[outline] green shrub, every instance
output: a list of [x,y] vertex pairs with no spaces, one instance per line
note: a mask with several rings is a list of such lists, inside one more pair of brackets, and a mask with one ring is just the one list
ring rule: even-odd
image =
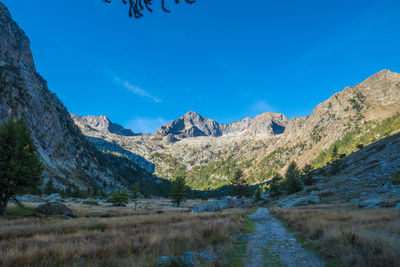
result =
[[107,201],[113,204],[115,206],[125,206],[128,202],[128,200],[129,196],[127,191],[125,190],[120,191],[122,192],[113,191],[109,200]]
[[261,193],[261,189],[258,188],[255,192],[255,201],[259,201],[262,200]]
[[399,173],[395,173],[397,174],[392,175],[391,179],[391,183],[394,185],[400,185],[400,171]]
[[83,204],[87,205],[98,206],[100,205],[95,201],[84,201]]

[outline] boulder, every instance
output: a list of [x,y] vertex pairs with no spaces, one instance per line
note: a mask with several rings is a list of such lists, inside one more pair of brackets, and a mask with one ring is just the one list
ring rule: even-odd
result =
[[220,211],[224,209],[233,208],[241,208],[245,207],[245,200],[243,199],[236,199],[229,196],[225,197],[224,196],[221,200],[217,200],[209,201],[193,208],[191,212],[213,212]]
[[349,202],[354,203],[359,203],[360,201],[360,199],[358,198],[353,198],[349,200]]
[[54,193],[56,194],[52,194],[47,197],[48,201],[53,202],[61,201],[62,199],[61,195],[58,193]]
[[187,252],[179,256],[163,256],[158,259],[158,266],[163,266],[167,267],[168,266],[191,267],[204,266],[205,263],[207,266],[211,264],[216,262],[217,258],[216,254],[211,254],[205,251],[199,253],[197,252]]
[[359,203],[359,208],[369,209],[374,208],[380,208],[385,206],[385,202],[383,200],[377,199],[368,199]]
[[311,195],[303,197],[297,197],[295,194],[293,197],[293,195],[278,202],[278,206],[286,208],[294,207],[295,206],[300,206],[318,203],[320,202],[320,200],[319,196],[315,195]]
[[74,216],[73,212],[65,205],[61,203],[57,202],[50,202],[52,203],[48,203],[40,205],[36,208],[37,211],[43,214],[48,215],[59,215]]

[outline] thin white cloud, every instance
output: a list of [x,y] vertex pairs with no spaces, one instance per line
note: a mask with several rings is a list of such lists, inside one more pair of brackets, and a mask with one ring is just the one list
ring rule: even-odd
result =
[[158,128],[168,122],[164,119],[159,117],[155,118],[136,117],[127,123],[125,125],[126,128],[130,128],[131,129],[135,132],[150,133],[154,133]]
[[265,112],[274,112],[275,109],[264,100],[260,100],[255,102],[251,105],[250,105],[249,109],[253,114],[258,115]]
[[115,81],[118,83],[119,83],[125,87],[127,89],[137,95],[144,98],[148,98],[152,100],[153,102],[157,103],[161,103],[162,101],[162,100],[154,96],[145,90],[139,87],[132,84],[128,81],[122,80],[118,77],[115,77]]

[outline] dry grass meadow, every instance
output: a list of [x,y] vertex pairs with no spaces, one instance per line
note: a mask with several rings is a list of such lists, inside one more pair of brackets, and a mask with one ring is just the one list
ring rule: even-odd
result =
[[230,210],[222,212],[197,214],[188,212],[190,207],[198,203],[188,201],[182,208],[175,208],[168,205],[165,201],[150,200],[139,203],[138,210],[134,210],[132,205],[122,208],[66,203],[78,217],[70,219],[59,216],[42,217],[33,211],[33,204],[24,211],[24,216],[19,216],[21,212],[15,207],[10,207],[10,215],[6,218],[0,218],[0,266],[128,266],[155,266],[159,256],[168,255],[179,255],[188,251],[208,251],[219,255],[218,265],[223,265],[227,260],[223,255],[228,255],[233,248],[234,242],[233,237],[243,231],[243,221],[247,212],[243,210]]
[[289,227],[302,232],[301,236],[312,240],[311,247],[317,250],[327,261],[329,266],[400,266],[400,212],[393,209],[380,209],[360,210],[350,205],[342,205],[324,205],[285,209],[277,208],[273,208],[271,211],[274,215],[286,222]]

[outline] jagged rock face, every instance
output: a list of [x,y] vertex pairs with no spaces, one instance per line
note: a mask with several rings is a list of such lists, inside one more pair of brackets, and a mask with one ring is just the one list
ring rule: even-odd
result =
[[154,134],[154,138],[162,138],[166,137],[171,142],[177,141],[186,138],[206,136],[211,137],[220,137],[224,135],[232,136],[234,135],[243,136],[248,135],[255,136],[262,135],[269,136],[283,133],[288,120],[283,114],[279,114],[268,112],[255,117],[254,120],[248,117],[230,124],[220,124],[213,120],[204,117],[195,112],[190,111],[178,119],[164,125]]
[[[6,6],[0,2],[0,119],[4,120],[10,117],[24,119],[31,131],[33,140],[46,167],[45,177],[55,177],[73,184],[81,182],[79,178],[73,180],[69,180],[70,175],[83,165],[96,165],[95,149],[86,139],[72,121],[67,110],[55,94],[50,92],[45,81],[36,71],[30,47],[30,41],[23,31],[13,20]],[[95,170],[85,174],[92,177],[104,177]],[[83,181],[82,186],[88,185]]]
[[283,133],[288,122],[286,115],[275,113],[270,112],[266,112],[262,114],[257,116],[253,119],[249,118],[248,117],[242,120],[229,124],[225,124],[221,125],[224,135],[233,135],[238,134],[242,135],[259,136],[270,136],[279,134]]
[[215,137],[223,135],[217,122],[213,120],[204,117],[195,112],[190,111],[178,119],[166,124],[158,129],[154,136],[158,137],[162,137],[171,135],[177,139],[182,139],[192,137],[209,136]]
[[78,131],[75,136],[70,135],[70,130],[74,128],[66,110],[57,97],[48,90],[46,82],[36,72],[30,48],[29,40],[25,34],[12,19],[6,7],[0,2],[0,80],[1,84],[0,105],[0,118],[4,120],[10,117],[18,118],[23,117],[31,130],[36,144],[42,157],[46,163],[51,165],[55,164],[54,159],[65,159],[69,158],[67,165],[76,165],[74,156],[80,153],[77,142],[72,137],[80,139]]
[[91,116],[93,115],[85,116],[80,116],[75,114],[71,114],[71,117],[76,125],[80,128],[88,127],[87,131],[97,131],[101,133],[112,133],[123,136],[136,136],[140,134],[135,134],[132,130],[123,128],[122,126],[111,122],[108,117],[103,115],[99,116]]
[[99,116],[79,116],[75,114],[70,114],[75,124],[88,139],[93,144],[100,150],[117,153],[128,157],[130,160],[149,172],[153,173],[155,168],[153,163],[150,162],[151,154],[152,153],[161,149],[160,145],[155,143],[150,140],[151,134],[135,133],[130,129],[126,129],[119,125],[111,122],[109,118],[103,115]]

